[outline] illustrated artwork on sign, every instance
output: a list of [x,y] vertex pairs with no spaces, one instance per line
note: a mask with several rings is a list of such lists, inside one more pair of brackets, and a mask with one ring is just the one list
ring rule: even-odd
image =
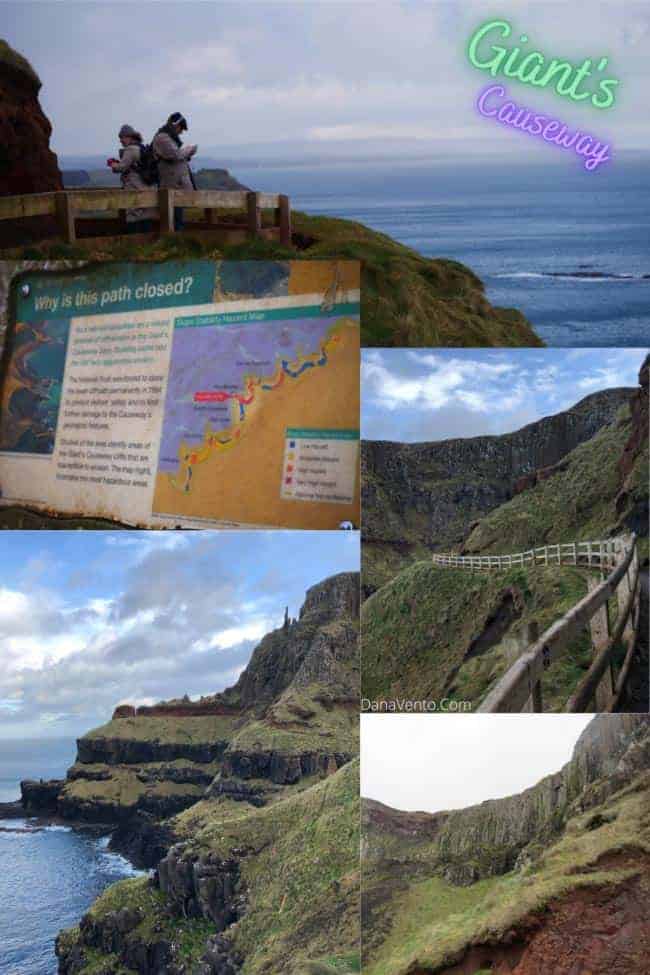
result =
[[[99,516],[148,526],[236,524],[335,529],[344,521],[359,524],[359,265],[355,262],[169,262],[159,265],[113,265],[74,274],[31,273],[21,279],[14,326],[4,352],[0,406],[0,467],[4,503],[43,504],[61,512]],[[293,464],[287,459],[288,437],[301,444]],[[40,455],[38,474],[34,470],[35,455]]]
[[53,453],[61,396],[69,329],[69,319],[54,319],[32,324],[18,323],[15,331],[14,352],[3,387],[0,409],[0,451],[49,455]]

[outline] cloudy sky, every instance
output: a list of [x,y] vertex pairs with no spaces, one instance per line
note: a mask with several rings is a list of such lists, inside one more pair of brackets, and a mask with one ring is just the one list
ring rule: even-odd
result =
[[[183,110],[191,121],[190,138],[204,148],[227,154],[235,146],[255,144],[266,148],[281,141],[294,148],[308,144],[321,152],[353,153],[381,145],[404,155],[427,149],[436,153],[485,152],[546,152],[546,148],[477,116],[473,103],[489,76],[470,65],[465,50],[474,31],[496,12],[488,0],[404,0],[400,2],[306,0],[284,3],[248,2],[78,2],[0,2],[0,34],[30,59],[44,82],[42,103],[54,126],[54,149],[65,154],[106,153],[113,145],[117,128],[126,120],[150,134],[171,111]],[[565,122],[589,127],[621,148],[650,148],[647,108],[650,71],[650,5],[632,0],[615,2],[502,0],[497,15],[511,21],[516,43],[523,32],[530,39],[524,51],[539,50],[548,58],[566,58],[578,66],[586,58],[609,56],[611,75],[621,80],[616,108],[605,112],[511,81],[512,93],[525,106],[556,113]]]
[[281,625],[286,604],[296,617],[308,587],[339,571],[358,570],[358,533],[260,532],[122,532],[35,532],[2,532],[0,596],[0,739],[76,736],[107,720],[119,702],[147,703],[188,693],[192,697],[219,691],[234,683],[263,634]]
[[361,795],[403,810],[435,811],[461,808],[486,800],[515,794],[533,785],[546,775],[558,771],[568,760],[579,736],[593,716],[589,715],[469,715],[441,717],[434,715],[361,715]]
[[464,349],[442,350],[364,349],[362,353],[362,435],[364,439],[380,439],[411,442],[504,433],[518,429],[530,422],[566,409],[590,393],[615,386],[637,386],[639,370],[647,350],[631,349],[550,349],[495,350]]

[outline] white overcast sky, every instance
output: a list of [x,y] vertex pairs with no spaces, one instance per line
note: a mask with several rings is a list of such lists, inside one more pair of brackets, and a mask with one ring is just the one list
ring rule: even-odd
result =
[[637,387],[639,370],[647,353],[646,349],[549,349],[456,349],[452,350],[364,349],[362,353],[362,435],[364,439],[410,442],[500,434],[518,429],[531,422],[567,409],[589,394],[611,387]]
[[556,772],[568,761],[578,737],[593,717],[589,715],[391,715],[361,715],[361,791],[363,796],[402,810],[435,812],[440,810],[461,808],[490,799],[513,795],[533,785],[546,775]]
[[108,720],[115,706],[123,702],[141,704],[188,694],[192,697],[212,694],[234,684],[262,636],[282,624],[285,607],[296,618],[307,588],[340,571],[359,571],[359,541],[357,532],[297,532],[279,531],[137,532],[29,531],[0,533],[0,739],[75,737]]
[[305,0],[286,3],[244,2],[89,2],[91,1],[0,2],[0,34],[30,59],[43,81],[42,103],[54,126],[53,149],[64,154],[94,154],[111,149],[118,127],[127,120],[149,135],[171,111],[182,110],[190,120],[190,137],[204,149],[220,152],[245,144],[315,146],[323,153],[387,144],[403,155],[428,146],[434,153],[499,153],[546,150],[477,116],[473,102],[489,76],[468,64],[465,50],[475,29],[495,14],[511,21],[513,30],[530,38],[528,49],[576,62],[609,56],[611,75],[621,80],[616,108],[604,112],[513,81],[508,84],[519,103],[546,112],[612,141],[616,148],[649,149],[650,3],[625,0],[614,2],[505,0],[496,7],[487,0],[449,0],[351,3]]

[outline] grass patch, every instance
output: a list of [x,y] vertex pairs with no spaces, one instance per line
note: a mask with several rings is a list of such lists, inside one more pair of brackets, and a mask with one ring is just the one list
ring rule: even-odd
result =
[[175,717],[171,716],[143,716],[123,718],[112,720],[104,725],[87,733],[84,737],[91,740],[102,739],[118,739],[170,744],[193,744],[212,743],[229,737],[236,722],[236,717],[225,715],[209,715],[205,716]]
[[[438,568],[429,561],[414,563],[365,601],[361,610],[362,628],[363,696],[370,699],[403,697],[414,700],[451,698],[477,706],[518,656],[517,642],[532,620],[537,622],[540,634],[587,592],[586,574],[572,567],[524,569],[516,568],[503,573],[471,572],[466,570]],[[545,675],[543,686],[546,710],[560,710],[591,659],[587,633],[576,638],[563,656]],[[482,633],[489,632],[497,613],[513,613],[510,623],[505,615],[502,632],[497,622],[492,643],[469,657]]]

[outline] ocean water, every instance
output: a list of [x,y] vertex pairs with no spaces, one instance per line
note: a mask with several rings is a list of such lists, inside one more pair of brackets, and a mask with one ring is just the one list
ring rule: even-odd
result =
[[[76,924],[95,898],[112,882],[138,874],[124,858],[107,850],[108,837],[98,836],[94,830],[79,830],[63,825],[44,825],[33,818],[0,819],[0,975],[56,975],[57,966],[53,942],[61,929]],[[0,742],[0,801],[9,801],[17,797],[19,778],[61,776],[74,757],[74,742],[6,742]]]
[[0,738],[0,802],[9,802],[20,799],[20,779],[42,779],[64,778],[67,770],[75,762],[76,752],[76,743],[74,739],[54,739],[50,740],[36,739],[15,741]]
[[483,281],[492,304],[521,309],[547,345],[575,347],[646,347],[650,338],[650,159],[619,159],[591,174],[565,161],[508,165],[502,162],[359,164],[258,168],[234,167],[234,174],[248,185],[264,191],[289,193],[295,209],[359,221],[412,247],[427,256],[452,258],[470,267]]

